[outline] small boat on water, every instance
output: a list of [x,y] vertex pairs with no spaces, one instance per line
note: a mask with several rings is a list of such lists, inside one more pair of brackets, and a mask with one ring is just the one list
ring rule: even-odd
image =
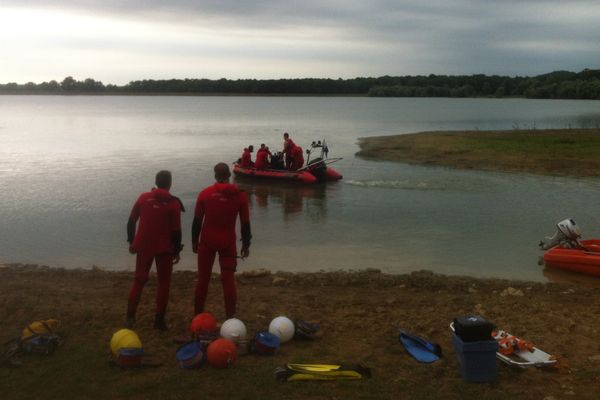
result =
[[566,219],[557,224],[558,229],[554,236],[546,238],[540,242],[540,246],[545,252],[543,256],[543,263],[549,268],[555,268],[595,276],[600,276],[600,239],[580,240],[581,236],[581,232],[573,219]]
[[565,270],[596,276],[600,276],[600,239],[592,239],[579,241],[583,248],[572,248],[557,246],[550,249],[544,253],[543,257],[545,265],[550,268],[559,268]]
[[[318,141],[311,144],[310,149],[307,150],[308,158],[305,166],[296,171],[286,170],[283,166],[282,162],[283,154],[277,153],[272,156],[272,164],[276,168],[266,169],[259,169],[252,167],[242,167],[240,161],[233,163],[233,173],[237,176],[241,176],[257,178],[291,181],[299,182],[307,184],[330,181],[336,181],[342,179],[342,175],[337,171],[329,166],[329,165],[342,159],[343,158],[327,158],[328,148],[324,141]],[[320,156],[311,160],[310,155],[314,149],[320,149],[321,153]]]

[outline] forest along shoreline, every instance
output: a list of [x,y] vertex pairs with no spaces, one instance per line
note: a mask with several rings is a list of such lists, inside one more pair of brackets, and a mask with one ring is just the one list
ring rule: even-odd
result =
[[425,165],[444,166],[462,169],[471,169],[495,171],[522,172],[555,176],[600,177],[600,128],[592,129],[543,129],[492,131],[436,131],[386,136],[359,138],[359,145],[361,149],[356,155],[363,158]]

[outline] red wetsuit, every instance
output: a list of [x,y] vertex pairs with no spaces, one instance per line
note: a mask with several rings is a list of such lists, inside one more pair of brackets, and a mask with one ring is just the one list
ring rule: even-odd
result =
[[269,167],[268,156],[271,155],[270,151],[269,151],[265,149],[259,149],[257,152],[256,157],[256,161],[254,165],[256,169],[265,169]]
[[291,167],[293,155],[293,153],[292,155],[293,149],[296,145],[295,144],[291,138],[289,138],[284,140],[284,145],[283,152],[285,155],[285,165],[286,169],[290,169]]
[[248,168],[252,168],[254,165],[251,158],[251,153],[249,149],[245,148],[244,149],[241,159],[241,167]]
[[291,164],[290,169],[295,170],[301,169],[304,163],[303,153],[303,149],[299,146],[294,146],[292,150],[292,160]]
[[[179,253],[181,241],[181,220],[180,215],[182,208],[180,201],[164,189],[153,189],[152,191],[141,194],[132,208],[128,224],[128,240],[132,248],[136,250],[136,265],[135,278],[129,294],[128,309],[128,316],[134,316],[136,312],[143,288],[148,279],[149,274],[153,261],[156,261],[156,266],[158,278],[158,286],[156,302],[156,313],[162,315],[166,312],[169,294],[170,283],[174,256]],[[139,218],[139,225],[136,232],[135,226]]]
[[219,254],[219,261],[224,295],[226,316],[230,319],[235,313],[237,300],[234,274],[236,270],[237,262],[236,236],[235,231],[236,221],[239,214],[242,231],[242,239],[246,248],[250,246],[250,229],[248,200],[246,194],[232,184],[218,182],[199,193],[196,204],[194,223],[192,227],[192,235],[193,245],[197,243],[198,263],[198,278],[195,296],[195,314],[203,312],[214,261],[217,253]]

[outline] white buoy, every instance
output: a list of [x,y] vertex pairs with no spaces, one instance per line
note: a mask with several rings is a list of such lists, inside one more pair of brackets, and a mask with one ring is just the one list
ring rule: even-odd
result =
[[224,338],[232,341],[237,343],[238,342],[245,339],[247,334],[247,330],[245,324],[240,320],[236,318],[232,318],[225,321],[222,325],[220,331],[220,335]]
[[269,326],[269,332],[275,335],[284,343],[290,340],[294,337],[295,331],[295,327],[293,322],[288,318],[284,316],[279,316],[272,320]]

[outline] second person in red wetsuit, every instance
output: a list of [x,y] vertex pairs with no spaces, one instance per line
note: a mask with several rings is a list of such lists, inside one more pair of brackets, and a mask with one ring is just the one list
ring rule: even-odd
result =
[[243,153],[241,159],[241,167],[247,168],[251,168],[254,167],[254,163],[253,163],[251,158],[251,154],[253,151],[253,146],[251,145],[246,148],[244,148]]
[[256,161],[254,167],[257,169],[266,169],[270,167],[269,160],[269,156],[272,156],[271,152],[269,151],[268,147],[265,146],[265,144],[261,144],[261,146],[257,152],[256,157]]
[[235,314],[237,298],[235,283],[235,275],[237,264],[237,253],[235,227],[238,214],[240,219],[242,241],[241,258],[249,257],[249,251],[251,236],[248,201],[246,194],[235,185],[229,183],[230,173],[228,165],[224,163],[219,163],[214,168],[216,183],[200,192],[197,199],[192,227],[192,246],[193,252],[198,254],[198,277],[195,294],[195,314],[203,312],[215,257],[218,252],[224,296],[226,318],[230,318]]
[[303,150],[300,146],[294,145],[294,146],[292,150],[292,157],[290,169],[294,171],[298,170],[302,167],[304,163]]

